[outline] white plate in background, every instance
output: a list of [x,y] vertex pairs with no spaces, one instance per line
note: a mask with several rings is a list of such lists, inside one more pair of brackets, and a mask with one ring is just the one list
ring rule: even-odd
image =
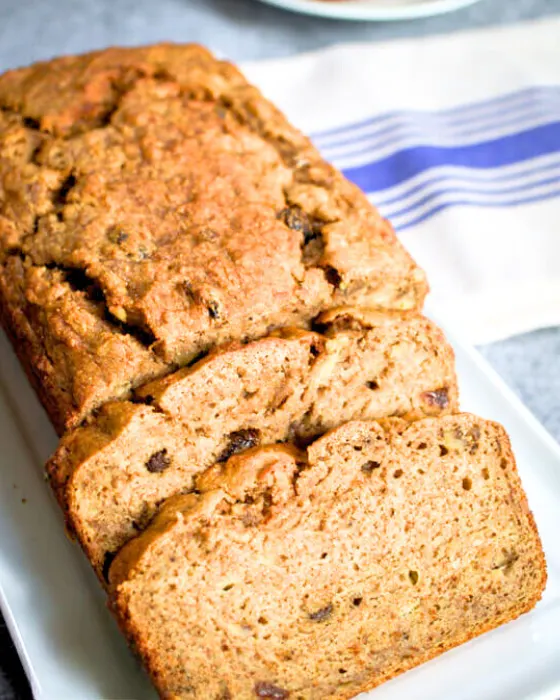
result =
[[[119,633],[105,605],[104,596],[80,549],[66,538],[59,509],[44,482],[42,465],[57,440],[4,336],[0,335],[0,605],[31,683],[36,700],[154,700],[155,693]],[[560,489],[560,448],[476,352],[450,336],[457,358],[463,408],[502,422],[510,433],[519,469],[543,542],[548,562],[549,582],[543,599],[532,613],[449,652],[361,697],[373,700],[451,700],[558,700],[560,696]]]
[[481,0],[261,0],[261,2],[284,9],[305,14],[344,20],[379,21],[393,21],[428,17],[446,13],[474,4]]

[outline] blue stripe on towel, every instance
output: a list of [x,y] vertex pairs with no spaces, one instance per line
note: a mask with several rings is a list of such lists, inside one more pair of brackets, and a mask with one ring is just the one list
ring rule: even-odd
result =
[[320,149],[346,143],[348,139],[353,140],[357,132],[368,131],[371,126],[382,125],[382,132],[390,125],[406,122],[421,123],[424,119],[437,120],[450,125],[458,126],[468,124],[476,124],[477,120],[494,116],[500,117],[507,113],[511,114],[518,110],[522,110],[528,105],[538,105],[542,107],[543,103],[550,102],[554,105],[560,100],[560,86],[552,86],[532,87],[506,94],[496,98],[480,101],[443,110],[434,111],[418,110],[397,110],[378,115],[364,120],[317,133],[312,138]]
[[426,119],[423,123],[411,122],[391,126],[373,136],[369,134],[358,135],[349,139],[347,143],[334,146],[328,146],[323,149],[324,156],[333,160],[338,159],[350,166],[370,162],[402,149],[423,145],[429,145],[443,147],[452,147],[458,144],[466,145],[502,137],[557,121],[560,113],[560,98],[554,110],[544,110],[534,104],[512,114],[508,113],[500,116],[493,115],[491,121],[479,122],[458,128]]
[[378,204],[383,214],[393,219],[398,231],[414,226],[452,206],[508,207],[540,201],[560,196],[560,191],[554,184],[560,181],[560,86],[544,86],[525,89],[487,100],[433,112],[408,110],[386,113],[316,135],[314,140],[323,153]]
[[513,172],[509,169],[497,169],[493,171],[472,170],[463,168],[445,167],[445,174],[441,174],[441,169],[437,168],[423,172],[432,174],[423,178],[414,178],[405,188],[403,183],[397,186],[398,194],[395,193],[393,188],[386,190],[376,196],[376,205],[388,212],[392,211],[393,207],[400,205],[411,198],[433,190],[439,185],[443,187],[448,186],[450,182],[455,183],[452,188],[458,191],[478,187],[487,194],[499,194],[502,190],[501,186],[505,184],[526,183],[530,185],[533,181],[534,177],[557,172],[557,178],[560,182],[560,152],[544,165],[536,165],[533,160],[528,161],[522,169],[517,169]]
[[440,212],[451,207],[468,205],[472,206],[493,207],[503,208],[535,203],[558,197],[560,196],[560,184],[559,187],[541,195],[523,196],[514,198],[497,203],[488,203],[464,200],[458,198],[452,201],[439,203],[429,210],[396,227],[400,232],[420,224]]
[[529,185],[521,184],[513,187],[505,188],[497,192],[488,193],[482,188],[451,188],[443,187],[431,192],[412,204],[399,209],[390,210],[382,206],[380,208],[384,215],[395,222],[407,217],[417,210],[446,196],[459,196],[463,197],[463,203],[484,206],[500,205],[505,202],[515,203],[519,197],[537,189],[560,183],[560,178],[556,176],[534,181]]
[[525,161],[552,153],[560,152],[560,121],[494,140],[466,146],[448,147],[419,146],[402,150],[378,161],[353,168],[344,169],[345,175],[367,193],[377,192],[390,188],[411,178],[428,169],[445,166],[460,166],[478,169],[497,168]]

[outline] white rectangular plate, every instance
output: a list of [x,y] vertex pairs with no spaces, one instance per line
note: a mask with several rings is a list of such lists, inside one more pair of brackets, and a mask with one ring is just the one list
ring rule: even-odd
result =
[[[121,637],[105,606],[104,595],[79,549],[64,534],[61,516],[43,477],[42,465],[56,443],[56,437],[2,334],[0,348],[0,605],[20,654],[37,700],[148,700],[156,695]],[[510,433],[521,476],[542,537],[548,563],[549,582],[543,599],[531,614],[458,648],[386,684],[366,696],[376,700],[401,700],[408,697],[420,700],[559,700],[560,692],[560,448],[476,352],[449,334],[456,351],[463,409],[502,422]]]

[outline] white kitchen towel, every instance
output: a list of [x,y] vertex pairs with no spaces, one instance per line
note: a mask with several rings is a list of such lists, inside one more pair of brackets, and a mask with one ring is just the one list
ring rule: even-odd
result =
[[374,44],[344,45],[286,59],[245,64],[245,72],[303,130],[311,135],[323,154],[359,185],[394,225],[406,246],[428,273],[432,289],[430,304],[438,316],[462,330],[465,337],[474,343],[484,343],[540,327],[560,324],[560,17],[533,23],[444,36]]

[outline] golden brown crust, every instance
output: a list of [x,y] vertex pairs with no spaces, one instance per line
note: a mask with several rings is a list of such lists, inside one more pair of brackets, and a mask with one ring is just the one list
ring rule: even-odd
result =
[[[25,363],[40,380],[43,400],[59,429],[76,425],[90,410],[138,385],[140,377],[157,377],[221,342],[265,336],[272,328],[290,325],[305,327],[321,310],[352,302],[386,309],[419,309],[427,290],[426,279],[397,240],[389,224],[380,217],[361,192],[321,159],[315,148],[229,64],[217,60],[200,47],[167,45],[134,49],[115,49],[39,64],[0,75],[0,282],[5,287],[0,301],[12,336],[36,349]],[[100,325],[114,351],[103,363],[122,377],[112,385],[73,359],[73,344],[50,331],[51,325],[69,323],[69,308],[80,307],[85,329]],[[67,302],[53,308],[34,292],[35,277],[51,275]],[[13,259],[26,268],[21,280],[21,304],[6,291],[12,283]]]
[[3,324],[9,334],[17,354],[59,434],[63,434],[65,426],[77,422],[102,402],[118,396],[128,396],[133,388],[169,370],[164,362],[148,349],[133,335],[117,331],[104,318],[103,309],[84,292],[69,288],[59,271],[26,265],[18,256],[10,256],[0,272],[0,304]]
[[[151,527],[122,550],[111,567],[111,605],[121,626],[141,656],[163,698],[217,697],[225,689],[234,697],[249,700],[260,686],[273,684],[282,697],[347,699],[530,610],[538,602],[546,582],[546,567],[539,538],[522,489],[506,434],[501,426],[466,414],[418,421],[404,430],[400,421],[382,427],[362,422],[347,424],[315,442],[306,455],[275,447],[240,455],[198,485],[202,494],[176,498],[165,505]],[[331,562],[318,554],[341,546]],[[364,470],[362,462],[369,466],[373,457],[380,465]]]

